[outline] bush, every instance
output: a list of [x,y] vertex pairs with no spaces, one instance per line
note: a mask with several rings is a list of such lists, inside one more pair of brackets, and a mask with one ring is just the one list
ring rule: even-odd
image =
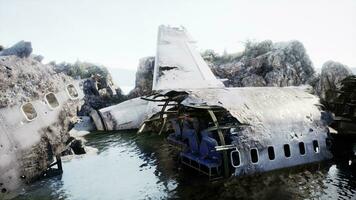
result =
[[107,77],[109,74],[108,70],[103,66],[98,65],[86,62],[82,62],[78,61],[73,64],[62,62],[64,63],[56,64],[54,62],[50,63],[55,65],[54,66],[55,71],[59,72],[63,72],[68,75],[74,78],[78,78],[79,77],[83,79],[85,78],[89,78],[93,75],[99,74],[103,77]]

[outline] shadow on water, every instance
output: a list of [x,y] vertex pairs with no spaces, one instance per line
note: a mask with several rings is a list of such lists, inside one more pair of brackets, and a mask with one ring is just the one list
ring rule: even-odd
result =
[[355,176],[348,165],[322,164],[273,172],[242,178],[232,178],[228,180],[209,182],[205,176],[180,165],[178,161],[177,152],[169,146],[164,137],[153,134],[137,135],[133,132],[127,132],[105,133],[96,132],[86,135],[87,145],[98,149],[98,155],[90,154],[74,158],[63,163],[64,172],[62,176],[46,179],[27,187],[17,199],[206,199],[331,199],[351,199],[356,198],[356,181]]

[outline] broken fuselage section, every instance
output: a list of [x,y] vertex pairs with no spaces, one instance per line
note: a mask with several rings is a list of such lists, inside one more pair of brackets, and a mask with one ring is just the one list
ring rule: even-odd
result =
[[[61,141],[67,139],[65,134],[61,132],[62,127],[67,126],[64,121],[67,113],[71,106],[78,105],[83,96],[81,81],[75,81],[62,85],[58,85],[57,92],[53,91],[37,98],[32,98],[31,101],[27,101],[20,105],[16,105],[0,108],[0,197],[8,198],[16,194],[17,190],[20,190],[25,183],[29,183],[41,178],[50,176],[50,174],[56,175],[62,173],[62,168],[60,156],[62,152],[66,149],[65,141]],[[53,168],[56,164],[57,168]]]
[[332,158],[328,128],[323,119],[323,114],[317,105],[318,98],[305,92],[301,89],[295,88],[217,88],[213,89],[206,89],[164,92],[150,100],[155,101],[161,101],[164,109],[145,123],[145,127],[149,124],[162,124],[160,130],[168,133],[168,141],[180,150],[180,155],[182,163],[211,177],[230,176],[240,176],[323,161]]

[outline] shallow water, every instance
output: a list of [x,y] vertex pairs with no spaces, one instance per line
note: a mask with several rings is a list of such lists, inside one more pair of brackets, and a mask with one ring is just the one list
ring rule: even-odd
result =
[[295,169],[286,170],[243,178],[232,178],[228,180],[213,182],[209,182],[206,177],[178,164],[176,153],[165,141],[164,137],[154,135],[137,135],[131,132],[121,132],[117,133],[93,133],[86,136],[87,144],[98,149],[98,155],[86,155],[74,158],[63,163],[64,172],[62,176],[43,180],[33,184],[24,190],[22,194],[16,199],[95,199],[215,199],[356,199],[356,179],[348,165],[332,164],[316,165]]

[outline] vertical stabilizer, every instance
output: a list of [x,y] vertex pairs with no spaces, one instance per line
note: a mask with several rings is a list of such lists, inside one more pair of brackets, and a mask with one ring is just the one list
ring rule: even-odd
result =
[[185,28],[181,27],[181,28],[165,26],[161,25],[158,32],[157,47],[157,51],[155,63],[153,82],[153,90],[176,89],[210,88],[219,88],[224,87],[223,83],[216,78],[205,61],[203,59],[200,54],[195,48],[194,42],[187,32]]

